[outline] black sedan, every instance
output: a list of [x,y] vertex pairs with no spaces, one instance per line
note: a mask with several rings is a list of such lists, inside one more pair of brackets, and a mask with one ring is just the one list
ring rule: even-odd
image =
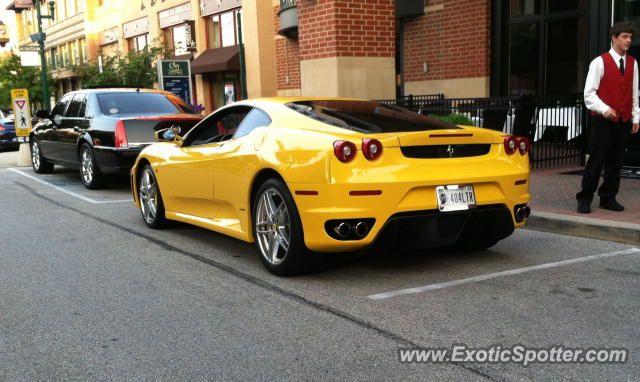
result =
[[34,128],[30,137],[31,151],[33,168],[36,173],[51,173],[55,164],[79,169],[83,183],[87,188],[94,189],[104,187],[108,182],[108,174],[127,174],[140,151],[155,140],[154,132],[170,127],[179,128],[180,134],[184,134],[203,118],[195,113],[183,100],[171,93],[162,91],[145,89],[88,89],[67,93],[61,98],[50,113],[43,111],[36,112],[36,116],[42,119]]
[[14,122],[13,116],[9,114],[5,114],[5,111],[0,110],[0,149],[16,149],[19,147],[19,143],[16,137]]

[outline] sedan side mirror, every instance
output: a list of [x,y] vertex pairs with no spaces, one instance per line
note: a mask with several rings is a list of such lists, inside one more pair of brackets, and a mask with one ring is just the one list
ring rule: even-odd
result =
[[46,110],[37,110],[35,113],[35,117],[42,119],[48,119],[50,116],[49,112]]

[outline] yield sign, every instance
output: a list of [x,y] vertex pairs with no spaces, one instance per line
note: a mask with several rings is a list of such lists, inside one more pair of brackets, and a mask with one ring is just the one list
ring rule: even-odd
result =
[[26,102],[25,100],[16,100],[15,102],[21,110],[23,108]]

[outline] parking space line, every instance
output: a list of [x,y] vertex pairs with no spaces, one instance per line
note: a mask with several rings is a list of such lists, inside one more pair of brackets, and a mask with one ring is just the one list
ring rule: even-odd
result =
[[133,202],[133,199],[121,200],[111,200],[103,201],[92,199],[65,189],[55,185],[31,175],[25,173],[14,168],[7,169],[12,172],[16,173],[33,180],[37,182],[51,187],[60,192],[65,193],[72,196],[87,202],[94,204],[122,203],[125,202]]
[[635,247],[624,250],[579,258],[543,264],[516,269],[493,273],[441,283],[393,291],[377,294],[367,296],[368,299],[379,300],[410,294],[415,294],[440,289],[478,282],[496,278],[514,275],[534,271],[574,264],[622,255],[635,254],[640,252],[640,249]]

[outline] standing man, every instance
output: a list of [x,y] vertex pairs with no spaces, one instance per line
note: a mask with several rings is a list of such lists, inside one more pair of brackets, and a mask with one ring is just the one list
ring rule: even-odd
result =
[[[623,211],[624,207],[617,202],[615,198],[620,186],[620,171],[624,160],[629,134],[638,133],[640,118],[640,109],[638,105],[638,65],[634,58],[626,54],[631,44],[635,29],[628,23],[617,23],[611,27],[610,34],[612,47],[610,51],[601,55],[591,62],[585,85],[584,94],[585,105],[592,112],[591,120],[590,155],[582,179],[582,189],[576,196],[578,203],[577,211],[581,213],[591,213],[590,205],[597,188],[600,201],[600,208],[616,211]],[[598,190],[600,173],[604,166],[604,181]]]

